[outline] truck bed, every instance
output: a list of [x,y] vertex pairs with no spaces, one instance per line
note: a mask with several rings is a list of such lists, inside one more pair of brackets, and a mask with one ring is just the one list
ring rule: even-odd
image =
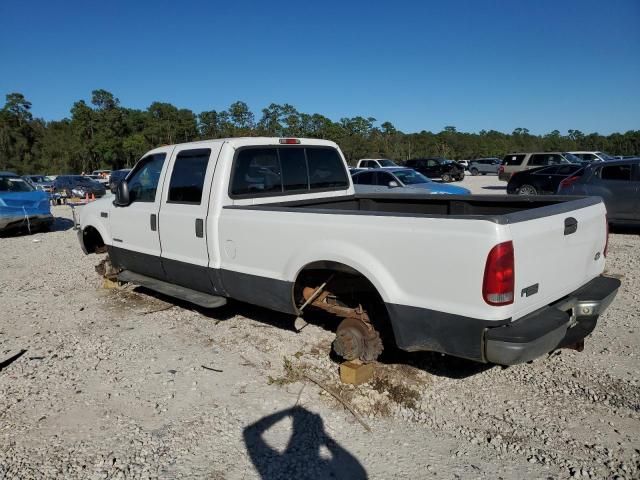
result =
[[563,213],[590,206],[599,203],[600,199],[596,197],[556,196],[535,196],[527,197],[496,195],[433,195],[367,194],[312,200],[291,201],[245,206],[229,206],[224,208],[239,209],[263,210],[296,212],[302,210],[311,213],[392,216],[438,218],[447,217],[461,219],[478,219],[503,224],[514,223]]

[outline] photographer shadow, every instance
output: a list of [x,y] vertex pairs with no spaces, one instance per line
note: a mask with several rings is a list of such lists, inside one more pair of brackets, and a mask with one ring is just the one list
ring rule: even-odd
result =
[[[245,428],[243,434],[248,453],[257,471],[263,479],[291,478],[336,479],[349,479],[358,480],[367,478],[366,471],[357,459],[335,441],[325,432],[322,417],[299,406],[295,406],[265,417]],[[264,437],[264,433],[277,423],[285,418],[291,418],[293,431],[284,451],[280,452],[268,444]]]

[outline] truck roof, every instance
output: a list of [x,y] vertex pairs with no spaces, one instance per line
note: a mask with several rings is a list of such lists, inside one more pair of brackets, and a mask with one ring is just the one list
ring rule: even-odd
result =
[[284,145],[280,140],[293,139],[299,141],[298,145],[314,145],[327,146],[337,148],[337,144],[332,141],[320,139],[296,137],[232,137],[230,138],[212,139],[169,145],[165,145],[152,150],[147,153],[152,153],[156,151],[166,151],[167,148],[178,146],[182,147],[187,146],[192,146],[196,147],[218,143],[227,143],[234,148],[238,148],[247,146],[264,145],[272,145],[276,146]]

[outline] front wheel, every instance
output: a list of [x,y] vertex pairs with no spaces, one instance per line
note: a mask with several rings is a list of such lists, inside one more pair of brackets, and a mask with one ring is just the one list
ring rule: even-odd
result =
[[470,171],[470,172],[472,176],[476,176],[480,173],[479,172],[477,168],[472,168]]
[[537,192],[536,188],[530,185],[525,184],[521,186],[518,190],[518,194],[521,195],[537,195],[538,192]]
[[444,182],[448,183],[452,181],[452,176],[448,173],[443,173],[441,177],[443,182]]

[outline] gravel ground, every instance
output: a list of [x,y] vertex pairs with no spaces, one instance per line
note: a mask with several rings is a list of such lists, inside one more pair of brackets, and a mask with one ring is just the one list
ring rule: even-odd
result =
[[[0,239],[0,478],[207,478],[220,479],[263,478],[640,478],[640,393],[638,373],[640,314],[640,236],[636,230],[611,235],[607,272],[622,277],[622,289],[581,352],[565,350],[532,363],[503,369],[429,353],[392,355],[376,367],[375,380],[357,387],[339,384],[337,363],[327,355],[332,337],[320,317],[299,333],[294,332],[291,318],[236,302],[209,312],[136,288],[105,289],[94,269],[101,257],[82,255],[70,224],[68,207],[55,207],[56,227],[53,232]],[[466,178],[462,183],[478,193],[503,193],[504,184],[489,176]],[[308,378],[319,381],[349,402],[372,430],[368,433],[343,406]]]

